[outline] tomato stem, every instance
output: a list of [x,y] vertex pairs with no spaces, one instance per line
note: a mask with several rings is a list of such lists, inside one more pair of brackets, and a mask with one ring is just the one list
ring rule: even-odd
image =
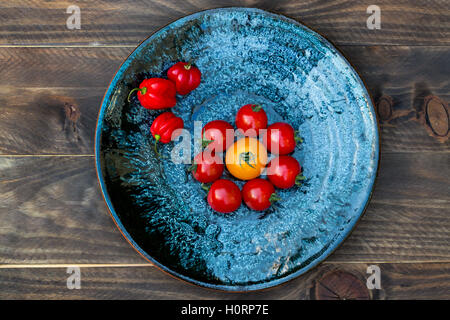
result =
[[259,112],[262,108],[262,106],[258,104],[253,104],[251,107],[254,112]]
[[205,134],[205,130],[206,132],[205,128],[202,133],[201,143],[202,147],[202,148],[206,148],[210,143],[214,141],[215,140],[211,140],[205,139],[203,138]]
[[184,64],[184,68],[187,70],[190,70],[192,65],[191,62],[189,62],[185,65]]
[[209,144],[213,142],[215,140],[212,140],[202,139],[202,148],[206,148]]
[[130,102],[131,95],[136,91],[142,92],[140,93],[144,95],[145,95],[147,91],[147,88],[145,87],[141,88],[135,88],[131,90],[128,96],[127,101]]
[[301,174],[300,174],[296,176],[295,180],[295,184],[299,186],[302,185],[303,182],[306,178]]
[[207,192],[209,192],[211,185],[212,184],[201,183],[201,188]]
[[272,193],[269,199],[269,201],[271,204],[278,201],[282,200],[283,199],[279,197],[276,193]]
[[188,168],[188,172],[192,172],[197,170],[197,166],[198,166],[195,162],[193,165]]
[[239,155],[239,163],[242,168],[242,160],[249,166],[252,168],[256,168],[249,162],[251,161],[255,162],[256,165],[256,161],[255,156],[253,153],[249,152],[244,152]]
[[157,144],[161,137],[159,137],[161,136],[157,134],[153,137],[155,138],[154,149],[155,152],[158,158],[160,157],[160,153],[159,153],[157,148]]
[[299,134],[299,130],[296,130],[294,133],[294,140],[298,143],[303,143],[303,139],[297,134]]

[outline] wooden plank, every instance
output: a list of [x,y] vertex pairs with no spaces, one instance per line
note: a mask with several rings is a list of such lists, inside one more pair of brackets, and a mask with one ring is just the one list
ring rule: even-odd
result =
[[[39,88],[27,89],[8,87],[0,87],[0,145],[0,154],[21,154],[25,155],[42,154],[94,154],[94,146],[95,130],[99,107],[101,103],[103,88]],[[70,124],[64,110],[65,103],[75,104],[81,113],[75,129]]]
[[[106,87],[121,64],[135,47],[131,46],[106,48],[102,47],[63,48],[17,47],[0,48],[0,64],[3,66],[0,71],[0,86],[29,87]],[[448,74],[450,70],[450,46],[434,47],[400,46],[337,46],[343,53],[359,73],[375,96],[385,93],[384,90],[391,89],[388,93],[402,93],[415,90],[432,90],[439,94],[449,94]]]
[[[97,185],[93,157],[54,157],[0,157],[0,263],[15,264],[96,263],[140,263],[144,261],[122,237],[110,218]],[[372,200],[366,213],[352,234],[328,260],[335,262],[383,262],[428,261],[450,261],[450,196],[448,192],[449,153],[400,153],[383,155],[379,177]]]
[[401,154],[382,154],[379,173],[372,199],[365,214],[352,233],[339,249],[330,257],[330,261],[376,261],[379,257],[383,262],[414,261],[448,261],[450,257],[450,221],[449,217],[450,209],[450,195],[448,191],[448,176],[450,172],[450,154],[416,153],[403,153]]
[[[0,48],[0,63],[4,66],[0,71],[0,154],[93,154],[94,136],[97,115],[103,95],[109,82],[123,59],[129,54],[130,48]],[[344,48],[344,53],[360,73],[376,101],[383,95],[390,95],[394,102],[392,119],[381,122],[382,152],[448,152],[450,148],[450,141],[441,142],[429,135],[424,124],[418,120],[425,96],[432,94],[437,95],[445,101],[450,101],[450,83],[447,76],[450,72],[450,50],[446,47],[387,47],[383,46],[365,47],[353,46]],[[69,129],[63,130],[64,115],[62,111],[65,102],[76,104],[80,108],[81,116],[79,123],[79,139],[72,134]]]
[[[48,48],[26,47],[24,48],[0,48],[0,63],[3,67],[0,71],[0,86],[7,86],[32,88],[57,87],[55,88],[66,87],[107,87],[112,78],[122,62],[135,47],[113,48]],[[100,90],[99,95],[103,95],[105,90]]]
[[62,263],[75,261],[79,263],[101,262],[128,263],[139,263],[144,261],[122,237],[110,217],[97,184],[93,157],[40,157],[38,158],[0,158],[0,220],[0,263]]
[[74,1],[61,0],[46,2],[35,0],[23,2],[1,1],[0,6],[1,17],[0,24],[0,44],[5,45],[63,44],[92,45],[130,44],[135,45],[163,26],[186,15],[205,9],[234,6],[255,7],[286,15],[301,21],[339,45],[356,44],[390,44],[449,45],[450,11],[447,2],[442,0],[419,1],[407,0],[398,1],[392,0],[379,0],[376,4],[381,8],[381,30],[370,30],[366,27],[369,15],[365,12],[370,4],[357,1],[322,1],[275,1],[267,0],[255,2],[250,0],[239,1],[225,0],[216,1],[208,0],[176,0],[172,1],[154,0],[141,1],[133,6],[127,0],[109,1],[92,1],[84,0],[75,2],[81,9],[81,30],[70,30],[65,26],[69,15],[66,10]]
[[[293,300],[316,299],[315,287],[326,274],[335,271],[347,272],[356,277],[355,281],[365,284],[369,275],[367,271],[368,264],[323,264],[298,278],[277,287],[261,291],[245,293],[230,293],[204,289],[175,279],[153,267],[118,267],[80,268],[80,282],[81,288],[69,290],[67,286],[67,279],[69,275],[66,268],[52,268],[34,269],[26,268],[0,269],[0,299],[209,299],[231,300],[238,299],[289,299]],[[381,289],[367,290],[371,299],[450,299],[450,265],[446,263],[415,263],[413,264],[378,264],[381,275]]]

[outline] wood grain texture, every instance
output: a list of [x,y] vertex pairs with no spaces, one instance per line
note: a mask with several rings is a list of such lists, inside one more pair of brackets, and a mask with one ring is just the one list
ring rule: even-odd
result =
[[[432,136],[424,118],[424,101],[432,94],[448,104],[450,99],[450,3],[445,0],[381,0],[376,3],[381,9],[381,30],[369,30],[366,26],[368,2],[330,0],[294,1],[250,0],[162,0],[70,1],[66,0],[42,1],[36,0],[0,1],[0,145],[0,299],[313,299],[316,282],[331,270],[348,271],[365,283],[368,264],[378,264],[381,268],[382,290],[371,291],[371,299],[450,299],[450,200],[448,178],[450,171],[450,141]],[[256,7],[289,16],[306,24],[326,37],[338,46],[360,74],[376,102],[383,96],[392,98],[392,109],[382,109],[381,130],[381,166],[373,198],[364,216],[348,239],[323,264],[299,278],[279,287],[249,294],[233,294],[207,290],[180,282],[148,265],[123,238],[110,217],[98,187],[93,159],[94,135],[97,115],[104,92],[118,67],[135,46],[159,28],[185,15],[206,9],[226,6]],[[68,290],[66,268],[54,264],[99,264],[98,267],[82,267],[82,290]],[[66,8],[73,3],[81,7],[81,30],[68,30]],[[81,113],[75,132],[67,124],[63,108],[65,103],[75,104]],[[54,267],[35,269],[40,263]],[[127,267],[114,267],[110,264],[119,264]]]
[[75,2],[81,8],[81,30],[69,30],[66,26],[66,21],[69,16],[65,11],[74,1],[60,0],[46,2],[35,0],[28,0],[20,2],[6,1],[0,2],[0,44],[6,45],[61,44],[105,45],[116,44],[135,45],[163,26],[186,15],[199,11],[212,8],[235,6],[255,7],[286,15],[301,21],[338,44],[389,44],[446,45],[450,44],[450,10],[448,0],[415,1],[411,0],[380,0],[375,3],[381,8],[381,30],[369,30],[366,24],[368,3],[357,1],[320,0],[306,1],[240,0],[221,0],[217,1],[205,0],[144,0],[130,2],[125,0],[109,1],[94,1],[82,0]]
[[[277,287],[261,291],[246,293],[229,293],[210,290],[186,284],[169,276],[153,267],[81,268],[81,288],[69,290],[66,286],[66,282],[69,275],[66,268],[28,269],[0,269],[0,299],[205,299],[209,300],[218,299],[225,300],[244,299],[289,299],[294,300],[315,299],[314,290],[318,280],[325,274],[334,270],[349,272],[365,284],[368,277],[367,270],[368,264],[334,264],[323,264],[298,278]],[[450,299],[450,265],[446,263],[414,263],[412,264],[378,264],[381,272],[381,289],[370,290],[370,299]]]
[[[117,263],[143,263],[144,259],[140,257],[122,237],[110,218],[97,185],[93,157],[0,157],[0,264]],[[428,153],[418,154],[401,153],[383,155],[379,177],[372,200],[364,216],[351,235],[336,252],[329,257],[327,261],[338,262],[450,261],[450,196],[448,192],[449,155],[444,153]]]
[[36,158],[0,158],[0,263],[80,263],[139,263],[144,261],[123,238],[110,217],[98,187],[94,165],[94,159],[90,157],[40,157]]
[[403,153],[401,154],[382,154],[378,178],[372,198],[365,214],[352,233],[339,249],[330,257],[330,261],[375,261],[379,258],[385,262],[412,261],[450,261],[450,199],[448,179],[450,172],[450,154],[416,153]]
[[[125,58],[134,50],[135,46],[106,48],[102,47],[60,48],[24,47],[6,47],[0,48],[0,86],[42,87],[106,87]],[[449,94],[450,46],[428,47],[406,46],[337,46],[360,74],[369,87],[373,89],[375,97],[386,89],[390,89],[392,93],[401,93],[405,88],[413,89],[434,90],[438,94],[444,93]]]
[[419,48],[402,46],[394,48],[384,46],[368,46],[359,48],[345,47],[341,48],[344,54],[356,69],[367,86],[368,90],[376,105],[382,96],[391,96],[393,104],[391,117],[385,121],[380,119],[381,146],[382,152],[450,152],[450,141],[442,142],[428,134],[426,125],[419,119],[424,110],[424,99],[431,94],[438,96],[444,101],[450,101],[450,81],[447,75],[450,71],[450,47],[430,48]]
[[[26,155],[41,154],[94,154],[94,148],[95,130],[98,113],[102,98],[101,92],[106,90],[102,88],[24,88],[0,87],[0,154],[22,154]],[[76,122],[76,131],[68,124],[68,120],[64,110],[64,103],[76,104],[81,112],[80,119]]]
[[[103,95],[116,70],[133,48],[0,48],[0,63],[4,66],[0,71],[0,154],[93,154],[94,136],[96,119]],[[383,152],[450,152],[450,141],[442,142],[430,136],[425,125],[419,121],[425,97],[431,94],[438,95],[443,101],[450,101],[450,49],[446,47],[434,47],[374,46],[368,47],[348,46],[343,48],[344,53],[359,72],[376,102],[383,95],[390,95],[393,100],[393,117],[386,121],[381,121],[381,138]],[[65,102],[74,103],[80,108],[81,114],[78,137],[67,129],[63,131],[64,117],[62,110]]]
[[[29,47],[22,47],[18,48],[0,48],[0,64],[3,66],[0,71],[0,86],[9,86],[30,88],[61,87],[93,87],[93,91],[98,87],[106,88],[120,65],[135,47],[111,48],[51,48]],[[100,96],[104,93],[100,89]]]

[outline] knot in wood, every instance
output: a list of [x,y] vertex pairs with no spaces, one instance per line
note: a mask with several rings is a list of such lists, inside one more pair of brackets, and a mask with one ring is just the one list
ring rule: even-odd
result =
[[71,121],[70,122],[75,124],[79,119],[81,115],[81,113],[78,107],[75,105],[67,103],[64,104],[64,109],[67,120]]
[[385,95],[381,97],[380,97],[376,105],[377,111],[378,116],[381,121],[388,121],[392,118],[393,114],[393,101],[392,97]]
[[449,111],[448,104],[436,96],[431,95],[424,98],[424,102],[422,110],[419,115],[420,122],[424,125],[428,132],[430,136],[435,138],[441,142],[444,142],[448,140],[450,134],[449,125],[450,127]]
[[348,272],[339,270],[327,272],[320,280],[316,282],[314,291],[315,299],[320,300],[370,300],[370,293],[366,285],[356,276]]

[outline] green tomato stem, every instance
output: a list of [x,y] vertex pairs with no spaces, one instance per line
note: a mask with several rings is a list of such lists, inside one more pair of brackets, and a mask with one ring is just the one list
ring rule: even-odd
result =
[[299,133],[299,132],[297,129],[294,133],[294,139],[296,142],[297,143],[303,143],[303,139],[298,135]]
[[201,188],[207,192],[209,192],[211,185],[212,184],[209,184],[201,183]]
[[202,135],[201,141],[202,149],[206,148],[210,143],[214,141],[215,140],[211,140],[205,139],[203,138],[205,134],[205,131],[207,130],[203,130]]
[[298,186],[302,185],[303,182],[306,178],[301,174],[300,174],[296,176],[295,180],[295,184]]
[[154,150],[158,158],[160,157],[160,153],[159,153],[157,148],[157,144],[161,137],[159,136],[161,135],[156,134],[155,137]]
[[269,199],[269,201],[271,204],[275,202],[280,201],[283,199],[279,197],[276,193],[272,193]]
[[251,107],[254,112],[259,112],[262,108],[262,106],[258,104],[253,104]]
[[202,139],[202,148],[206,148],[209,144],[213,142],[215,140],[212,140]]
[[141,92],[141,94],[145,95],[147,91],[147,88],[145,87],[141,88],[135,88],[131,90],[128,96],[127,101],[130,102],[131,95],[135,92],[137,91]]
[[256,165],[256,159],[254,154],[250,152],[244,152],[239,155],[239,163],[242,168],[242,160],[249,166],[252,168],[256,168],[249,162],[251,161],[255,162]]
[[193,165],[188,168],[188,172],[192,172],[197,170],[197,166],[198,166],[195,162]]

